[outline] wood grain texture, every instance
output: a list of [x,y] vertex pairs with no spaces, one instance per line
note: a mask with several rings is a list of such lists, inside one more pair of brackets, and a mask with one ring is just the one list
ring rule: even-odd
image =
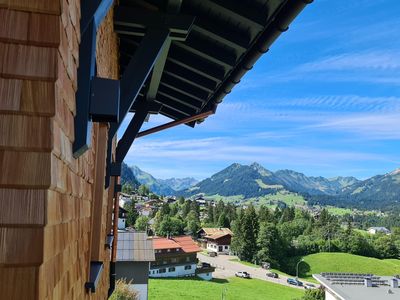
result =
[[59,15],[60,13],[60,2],[57,0],[8,0],[8,7],[11,9],[27,11],[32,12],[38,12],[42,13]]
[[49,187],[51,182],[50,163],[51,154],[43,152],[20,152],[5,150],[0,150],[0,187],[11,188],[45,188]]
[[29,190],[7,189],[0,189],[0,226],[10,226],[14,225],[21,226],[44,226],[45,222],[45,204],[47,197],[47,190]]
[[31,14],[28,38],[30,44],[41,46],[54,47],[58,47],[60,43],[60,25],[61,21],[59,17],[54,15],[42,14],[37,14],[33,13],[35,14]]
[[10,268],[0,267],[0,291],[1,299],[29,300],[33,300],[38,299],[37,295],[38,267],[18,267]]
[[2,20],[0,23],[0,40],[7,42],[19,42],[26,43],[28,39],[28,31],[29,17],[29,13],[25,12],[6,9],[0,9],[0,20]]
[[40,265],[43,260],[43,228],[22,228],[0,227],[0,266],[28,266]]
[[52,145],[50,118],[44,117],[31,116],[11,114],[3,114],[0,119],[0,148],[5,149],[13,149],[17,148],[21,150],[32,151],[51,151]]
[[2,73],[4,77],[21,79],[52,80],[56,81],[57,69],[57,48],[38,47],[30,45],[12,44],[7,44],[4,52]]

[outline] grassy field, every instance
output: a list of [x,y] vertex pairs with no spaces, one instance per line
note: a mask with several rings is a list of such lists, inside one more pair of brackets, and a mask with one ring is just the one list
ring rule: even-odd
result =
[[[318,253],[302,257],[305,261],[299,264],[299,277],[305,280],[313,282],[317,282],[312,276],[312,274],[316,274],[324,272],[342,272],[365,273],[371,273],[377,275],[389,275],[400,274],[400,259],[385,259],[383,260],[355,255],[344,253]],[[302,258],[300,257],[290,259],[293,266],[291,273],[292,275],[277,270],[271,269],[270,271],[290,277],[295,276],[295,264]],[[238,259],[232,259],[232,261],[236,261],[242,264],[253,267],[261,267],[251,263],[237,260]]]
[[377,275],[389,275],[400,274],[400,260],[390,259],[383,260],[355,255],[344,253],[317,253],[319,254],[314,254],[303,257],[305,263],[300,263],[299,267],[300,277],[304,278],[307,280],[311,279],[313,274],[324,272],[343,272],[366,273],[371,273]]
[[226,300],[239,300],[243,299],[262,300],[291,300],[302,297],[304,291],[256,279],[249,280],[237,278],[229,278],[228,280],[216,279],[209,281],[204,281],[200,279],[150,279],[149,286],[149,300],[165,300],[169,299],[180,300],[196,299],[219,300],[224,292]]

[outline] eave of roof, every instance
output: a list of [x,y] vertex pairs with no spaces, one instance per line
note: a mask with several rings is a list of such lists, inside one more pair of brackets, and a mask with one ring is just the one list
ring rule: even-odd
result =
[[[155,101],[162,104],[160,113],[173,119],[178,120],[211,110],[215,112],[218,105],[222,100],[240,80],[243,75],[251,68],[261,55],[267,52],[269,48],[282,32],[286,31],[292,21],[311,0],[255,0],[246,2],[226,0],[182,0],[181,13],[197,17],[193,27],[186,41],[173,41],[168,56]],[[132,37],[120,32],[121,68],[122,72],[139,45],[141,37]],[[163,12],[165,8],[165,1],[159,0],[121,0],[119,5],[139,7],[143,9]],[[146,96],[146,83],[136,101]],[[196,122],[192,122],[188,125],[194,126]]]

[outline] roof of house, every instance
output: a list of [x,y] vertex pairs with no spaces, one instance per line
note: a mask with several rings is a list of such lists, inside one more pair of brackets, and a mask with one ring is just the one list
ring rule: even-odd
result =
[[[370,274],[361,274],[339,273],[323,273],[321,274],[313,274],[313,277],[319,282],[332,294],[334,294],[337,299],[346,300],[357,300],[396,299],[400,299],[400,288],[395,288],[391,286],[391,281],[397,279],[390,276],[377,276]],[[364,283],[365,278],[371,278],[372,287],[367,287]]]
[[229,234],[233,235],[233,232],[228,228],[216,227],[218,228],[202,228],[197,232],[203,231],[208,235],[224,234]]
[[144,261],[142,262],[150,261],[154,261],[155,257],[152,239],[149,239],[146,233],[142,232],[118,231],[117,257],[117,261]]
[[390,230],[385,227],[371,227],[369,228],[367,229],[369,230],[373,230],[384,231],[388,231]]
[[[178,14],[181,18],[174,22],[186,23],[194,18],[188,29],[189,33],[186,39],[182,30],[173,30],[171,34],[177,38],[172,41],[166,57],[166,62],[161,75],[160,84],[154,101],[161,105],[160,113],[175,120],[179,120],[202,113],[210,111],[216,111],[217,106],[261,56],[265,53],[282,32],[286,31],[293,20],[311,0],[256,0],[242,1],[220,0],[191,0],[182,2]],[[154,14],[161,15],[166,14],[165,18],[175,20],[164,1],[158,0],[121,0],[115,10],[114,27],[120,39],[120,65],[121,75],[127,68],[132,58],[138,50],[144,35],[144,28],[138,24],[138,14],[142,19],[151,18]],[[150,75],[135,101],[146,98],[149,88]],[[137,106],[135,102],[131,107],[131,111],[136,111]],[[194,127],[196,122],[186,124]]]
[[193,240],[190,236],[180,236],[176,237],[164,238],[159,237],[153,238],[154,249],[158,250],[167,249],[176,249],[181,248],[183,252],[188,253],[198,252],[202,250],[201,249]]

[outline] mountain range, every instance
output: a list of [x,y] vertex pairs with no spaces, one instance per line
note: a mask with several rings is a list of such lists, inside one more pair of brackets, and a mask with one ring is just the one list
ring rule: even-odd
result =
[[140,184],[146,184],[152,192],[162,195],[172,195],[189,197],[197,195],[213,196],[217,195],[225,197],[236,196],[246,199],[275,194],[279,192],[292,192],[303,196],[310,205],[331,205],[343,207],[352,207],[362,209],[380,209],[384,210],[396,208],[400,208],[400,168],[384,175],[378,175],[364,180],[360,180],[354,177],[337,177],[331,178],[307,176],[302,173],[291,170],[280,170],[273,172],[256,163],[245,165],[235,163],[198,183],[195,178],[185,178],[157,179],[150,174],[135,166],[129,167],[130,172]]
[[316,177],[310,177],[298,172],[290,170],[281,170],[274,172],[266,169],[258,163],[254,163],[250,165],[243,165],[235,163],[221,171],[185,190],[179,192],[178,194],[188,197],[200,194],[208,196],[214,195],[225,196],[236,196],[241,195],[244,199],[258,197],[285,191],[290,192],[297,193],[303,196],[310,204],[331,205],[364,209],[391,209],[395,207],[400,207],[400,169],[384,175],[378,175],[365,180],[359,180],[354,177],[336,177],[332,178]]
[[148,186],[152,192],[161,195],[172,195],[176,194],[176,192],[180,190],[185,190],[198,182],[196,179],[188,177],[184,178],[157,179],[150,174],[142,170],[136,166],[129,167],[133,174],[140,184],[144,184]]

